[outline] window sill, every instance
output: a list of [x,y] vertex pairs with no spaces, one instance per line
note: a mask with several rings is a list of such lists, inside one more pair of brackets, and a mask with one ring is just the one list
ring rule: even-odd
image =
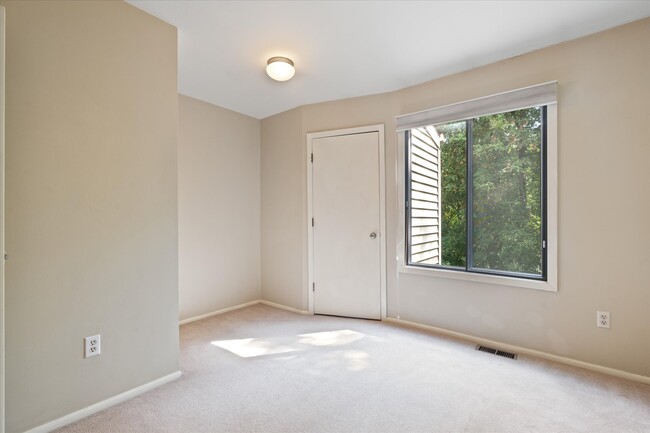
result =
[[517,287],[552,292],[557,292],[557,285],[547,281],[534,280],[521,278],[495,275],[483,274],[452,270],[423,268],[412,266],[406,266],[402,265],[398,271],[403,274],[420,275],[430,277],[443,278],[483,283],[496,285]]

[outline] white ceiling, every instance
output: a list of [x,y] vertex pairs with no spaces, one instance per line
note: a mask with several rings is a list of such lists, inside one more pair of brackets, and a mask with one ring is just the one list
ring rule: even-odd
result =
[[[301,105],[395,90],[562,42],[642,18],[650,16],[650,1],[311,1],[180,1],[128,0],[132,4],[177,27],[179,44],[179,92],[257,118],[263,118]],[[294,59],[297,73],[289,82],[275,82],[264,73],[267,59],[277,55]]]

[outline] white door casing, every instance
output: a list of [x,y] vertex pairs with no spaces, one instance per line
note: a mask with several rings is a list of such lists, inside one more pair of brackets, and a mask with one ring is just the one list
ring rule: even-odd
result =
[[308,171],[308,283],[309,312],[313,313],[375,319],[386,318],[385,227],[384,151],[384,125],[372,126],[307,134]]

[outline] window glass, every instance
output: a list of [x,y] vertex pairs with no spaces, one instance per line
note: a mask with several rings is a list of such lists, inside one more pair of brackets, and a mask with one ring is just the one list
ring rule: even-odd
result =
[[414,128],[407,130],[407,264],[428,267],[443,267],[465,271],[514,275],[538,279],[545,278],[545,230],[544,163],[545,107],[534,107],[468,119]]

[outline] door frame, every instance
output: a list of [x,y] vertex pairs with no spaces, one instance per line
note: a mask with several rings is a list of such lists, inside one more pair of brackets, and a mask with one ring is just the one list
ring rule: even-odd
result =
[[385,179],[385,137],[383,124],[376,124],[367,126],[318,132],[307,133],[306,138],[307,156],[306,160],[307,170],[307,219],[306,223],[308,247],[308,283],[305,289],[307,293],[310,314],[314,314],[314,250],[314,236],[312,224],[313,212],[313,191],[312,174],[313,168],[312,161],[313,139],[377,132],[379,140],[379,195],[380,219],[379,223],[380,259],[380,294],[381,320],[386,320],[386,233],[386,214]]

